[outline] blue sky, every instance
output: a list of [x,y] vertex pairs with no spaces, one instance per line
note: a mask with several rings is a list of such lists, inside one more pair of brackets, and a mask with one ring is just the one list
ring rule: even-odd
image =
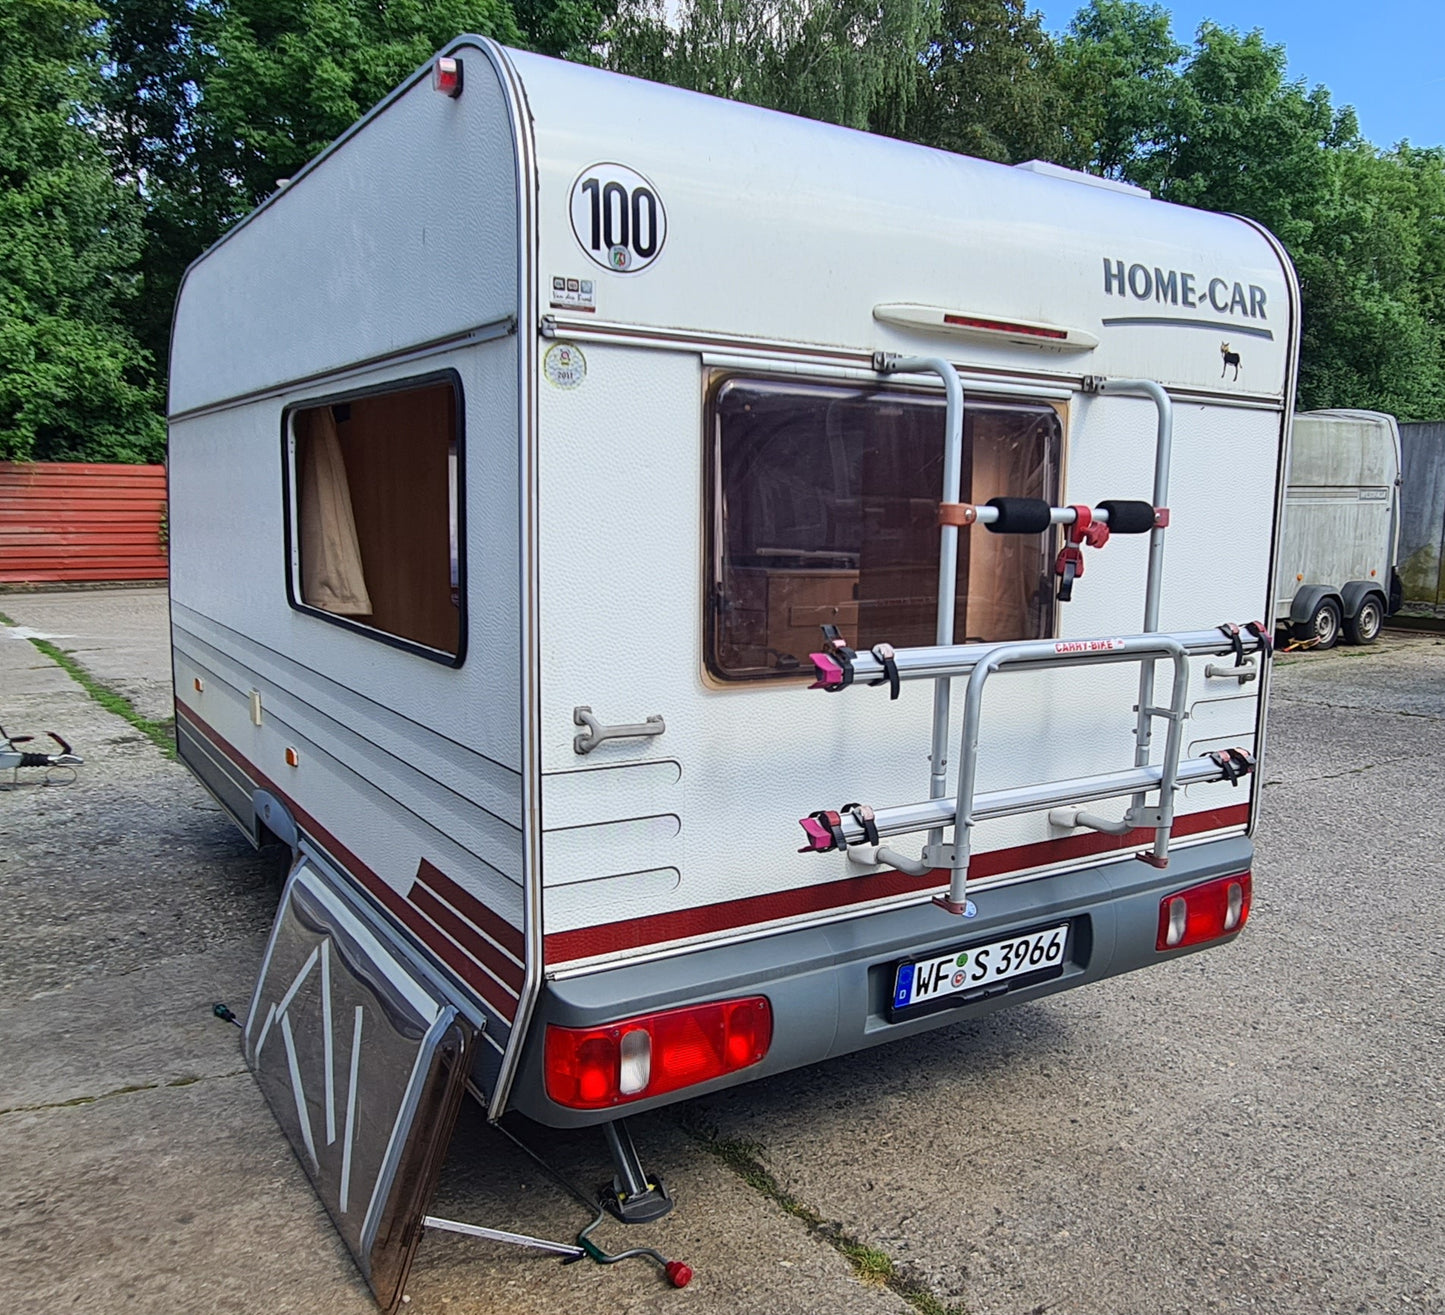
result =
[[[1174,38],[1188,45],[1203,19],[1244,31],[1261,28],[1269,42],[1286,46],[1291,77],[1328,86],[1335,105],[1353,104],[1365,136],[1378,146],[1389,146],[1406,137],[1416,146],[1445,145],[1445,0],[1364,0],[1192,0],[1162,1],[1173,14]],[[1069,0],[1033,0],[1050,32],[1064,29],[1080,5]]]

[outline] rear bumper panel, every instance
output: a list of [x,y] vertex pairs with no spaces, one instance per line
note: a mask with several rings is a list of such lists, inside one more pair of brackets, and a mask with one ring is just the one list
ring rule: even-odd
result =
[[[1175,850],[1164,872],[1132,858],[1113,858],[1096,866],[983,891],[975,896],[976,917],[954,918],[928,903],[822,926],[545,983],[509,1106],[544,1124],[563,1127],[589,1125],[894,1040],[1193,952],[1155,952],[1161,898],[1212,878],[1248,870],[1254,855],[1251,841],[1236,836]],[[575,1111],[557,1105],[545,1095],[541,1060],[546,1025],[593,1026],[630,1016],[713,999],[760,993],[770,998],[774,1020],[773,1045],[761,1065],[679,1092],[602,1111]],[[993,940],[1067,919],[1074,925],[1067,962],[1061,977],[894,1024],[888,1018],[894,964]]]

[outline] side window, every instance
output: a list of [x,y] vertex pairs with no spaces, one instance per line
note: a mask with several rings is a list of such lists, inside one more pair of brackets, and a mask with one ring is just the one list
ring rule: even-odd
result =
[[[810,670],[807,654],[818,647],[823,623],[837,624],[848,641],[866,648],[884,640],[899,648],[935,642],[938,557],[937,510],[941,495],[945,406],[941,397],[902,390],[812,385],[734,378],[717,389],[712,402],[712,591],[707,648],[708,668],[719,677],[736,680],[789,676]],[[974,530],[960,534],[956,639],[962,642],[1041,638],[1052,632],[1051,536],[1000,536]],[[970,402],[965,412],[962,500],[980,503],[998,495],[1057,499],[1062,428],[1054,408],[1026,403]]]
[[293,605],[421,648],[445,660],[460,661],[463,640],[459,540],[460,388],[453,377],[408,382],[388,391],[308,405],[289,411],[286,437],[290,484],[291,597]]

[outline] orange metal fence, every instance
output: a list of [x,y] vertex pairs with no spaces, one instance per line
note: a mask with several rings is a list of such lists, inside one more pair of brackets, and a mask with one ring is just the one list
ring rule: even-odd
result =
[[158,465],[55,463],[0,463],[0,583],[91,582],[166,579],[167,570],[165,535],[166,486],[165,467]]

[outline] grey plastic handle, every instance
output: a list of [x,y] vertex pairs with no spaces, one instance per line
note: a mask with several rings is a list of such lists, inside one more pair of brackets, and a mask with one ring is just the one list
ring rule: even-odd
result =
[[611,739],[660,736],[666,730],[662,715],[650,716],[642,723],[607,726],[600,723],[588,706],[574,707],[573,724],[587,728],[574,737],[574,749],[577,754],[584,755],[589,753],[604,741]]

